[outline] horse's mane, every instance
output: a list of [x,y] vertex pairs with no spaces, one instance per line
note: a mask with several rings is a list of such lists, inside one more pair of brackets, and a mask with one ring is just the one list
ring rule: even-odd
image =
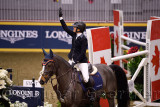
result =
[[71,65],[67,62],[69,61],[67,61],[63,58],[61,56],[55,55],[55,57],[59,60],[63,62],[68,66],[69,66]]

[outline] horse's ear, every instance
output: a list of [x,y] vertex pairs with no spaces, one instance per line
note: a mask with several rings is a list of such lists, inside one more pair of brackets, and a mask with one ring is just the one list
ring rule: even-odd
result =
[[44,56],[48,55],[47,54],[47,52],[42,48]]
[[53,58],[54,56],[54,55],[51,49],[50,50],[50,57]]

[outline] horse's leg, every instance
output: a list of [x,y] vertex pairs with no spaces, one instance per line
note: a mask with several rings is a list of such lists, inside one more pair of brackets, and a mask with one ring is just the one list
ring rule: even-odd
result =
[[62,103],[61,102],[61,107],[67,107],[66,104]]
[[93,107],[100,107],[100,106],[99,102],[94,102],[93,105]]
[[112,98],[113,97],[108,97],[107,95],[108,104],[109,102],[109,107],[115,107],[115,104],[114,97]]
[[69,107],[78,107],[78,105],[74,103]]

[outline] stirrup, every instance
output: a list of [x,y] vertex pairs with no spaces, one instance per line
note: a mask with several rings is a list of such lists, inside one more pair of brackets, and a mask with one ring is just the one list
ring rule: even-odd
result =
[[88,88],[87,92],[87,96],[91,102],[94,102],[96,97],[96,94],[94,88],[90,87],[91,88]]

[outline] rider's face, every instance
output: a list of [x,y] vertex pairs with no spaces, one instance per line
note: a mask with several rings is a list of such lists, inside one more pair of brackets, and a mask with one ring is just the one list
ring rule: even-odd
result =
[[80,29],[78,29],[75,27],[73,27],[73,32],[75,32],[75,33],[80,31]]
[[76,29],[78,28],[74,27],[73,28],[73,32],[76,32]]

